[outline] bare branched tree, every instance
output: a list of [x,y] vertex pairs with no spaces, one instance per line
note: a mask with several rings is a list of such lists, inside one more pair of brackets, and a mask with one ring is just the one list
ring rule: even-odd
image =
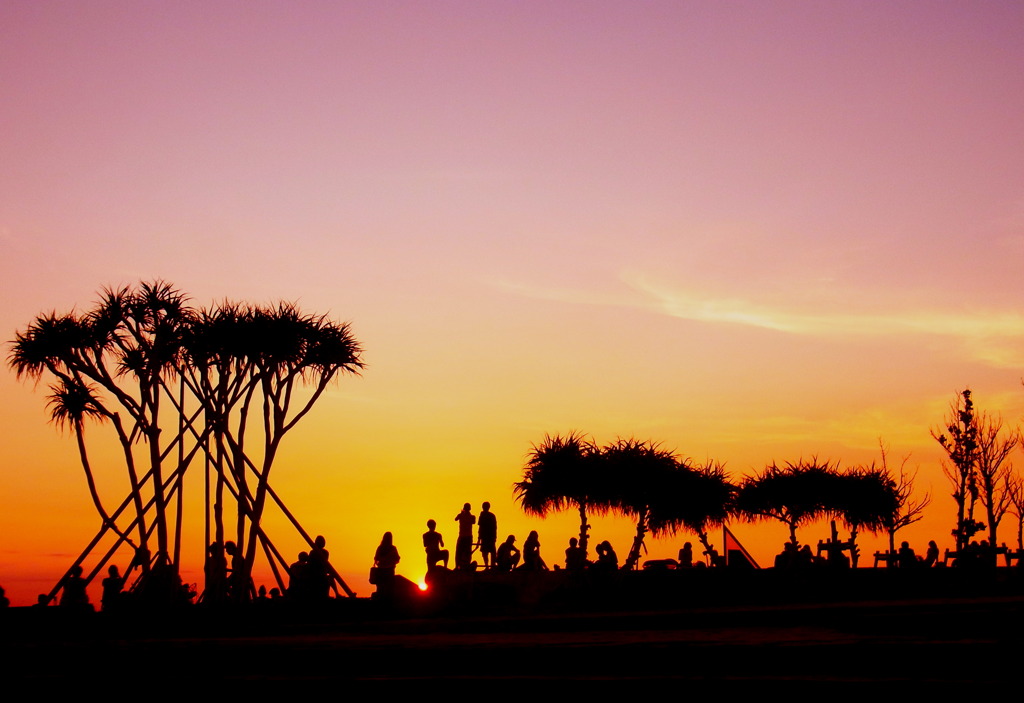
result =
[[1024,551],[1024,480],[1014,472],[1010,472],[1005,478],[1004,487],[1005,492],[1009,500],[1010,507],[1008,511],[1017,518],[1017,548],[1018,552]]
[[978,438],[977,461],[976,465],[978,496],[985,510],[988,523],[989,542],[992,547],[997,546],[997,528],[1011,505],[1011,499],[1007,489],[1007,483],[1012,473],[1012,464],[1007,461],[1010,455],[1020,442],[1020,436],[1017,430],[1006,430],[1000,417],[981,413],[977,416]]
[[[881,462],[883,471],[888,475],[895,485],[898,509],[887,522],[886,526],[889,540],[889,554],[895,554],[895,536],[898,531],[920,520],[923,516],[924,511],[931,501],[930,494],[926,492],[921,498],[914,498],[914,485],[918,473],[916,469],[912,470],[907,469],[907,463],[911,455],[904,456],[900,463],[898,473],[890,468],[887,462],[888,449],[880,439]],[[894,562],[890,561],[888,566],[893,566]]]

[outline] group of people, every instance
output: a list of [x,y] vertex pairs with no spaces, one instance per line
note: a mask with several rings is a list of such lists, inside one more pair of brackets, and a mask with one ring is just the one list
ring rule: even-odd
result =
[[[510,535],[499,545],[497,541],[497,521],[489,502],[483,502],[480,515],[473,515],[471,503],[466,503],[454,519],[458,526],[458,534],[455,545],[454,570],[473,571],[481,568],[498,572],[510,572],[514,570],[541,571],[550,569],[540,553],[541,546],[538,531],[531,531],[521,549],[517,546],[515,535]],[[588,561],[586,551],[573,536],[566,551],[565,569],[571,571],[587,569],[618,570],[618,557],[608,540],[596,546],[597,560]],[[396,568],[401,560],[391,532],[386,531],[376,551],[370,581],[378,587],[378,592],[388,592],[394,581]],[[433,518],[426,522],[427,530],[422,536],[428,574],[440,568],[450,569],[451,554]],[[473,556],[478,549],[481,563],[474,561]]]
[[[107,567],[107,575],[102,581],[101,611],[106,612],[115,612],[129,605],[148,607],[188,603],[196,596],[194,587],[184,583],[163,552],[157,552],[156,559],[151,560],[149,550],[139,546],[123,575],[115,564]],[[87,592],[88,580],[81,565],[75,563],[57,584],[60,595],[57,605],[61,608],[82,611],[95,611]],[[48,607],[54,602],[50,594],[39,594],[35,606]],[[129,578],[136,568],[141,572],[127,590]]]
[[[479,516],[473,516],[471,503],[465,503],[462,510],[454,517],[459,526],[455,552],[455,570],[475,570],[479,565],[473,561],[474,546],[479,550],[483,568],[506,572],[514,569],[543,570],[548,568],[541,557],[539,537],[537,531],[532,530],[521,551],[516,545],[515,535],[509,535],[501,545],[497,545],[497,518],[490,510],[490,502],[483,502]],[[443,537],[437,530],[436,520],[430,519],[427,523],[427,531],[422,538],[429,573],[442,564],[445,569],[449,566],[449,552],[445,547]],[[474,543],[473,525],[477,525],[477,537]]]
[[[785,543],[783,550],[775,557],[773,566],[777,569],[796,569],[812,567],[825,567],[846,569],[852,567],[851,558],[845,553],[855,548],[852,541],[828,540],[819,543],[818,555],[813,554],[810,544],[799,546],[791,542]],[[887,552],[876,554],[876,566],[879,560],[884,559],[892,566],[898,568],[929,568],[942,565],[939,549],[935,541],[929,541],[926,553],[923,557],[916,554],[907,541],[903,541],[894,555]]]
[[207,550],[207,556],[204,566],[205,584],[204,603],[221,603],[229,599],[235,600],[248,596],[248,583],[241,582],[244,571],[244,557],[233,541],[222,542],[217,541],[210,544]]
[[316,536],[313,547],[307,552],[300,552],[296,561],[288,567],[289,583],[287,591],[288,598],[298,603],[320,602],[329,598],[333,579],[333,570],[329,561],[329,553],[326,547],[326,539],[322,536]]
[[[479,549],[484,568],[496,568],[498,564],[497,523],[495,514],[490,511],[490,502],[484,502],[479,517],[473,515],[470,503],[465,503],[462,510],[453,518],[458,525],[458,533],[455,552],[455,569],[460,570],[470,570],[475,568],[472,557],[475,546]],[[428,572],[434,570],[440,562],[445,568],[449,568],[450,552],[445,547],[443,536],[437,530],[436,520],[430,519],[427,523],[427,532],[423,534],[422,540],[426,555]],[[474,544],[473,533],[473,526],[477,524],[477,539]]]
[[939,562],[940,552],[938,547],[935,541],[929,541],[929,545],[924,557],[919,557],[911,547],[907,541],[903,541],[897,553],[896,560],[896,566],[899,568],[914,568],[923,567],[928,568],[937,566]]

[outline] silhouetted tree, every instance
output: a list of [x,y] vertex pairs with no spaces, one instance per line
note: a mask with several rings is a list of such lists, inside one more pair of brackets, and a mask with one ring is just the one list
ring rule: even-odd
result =
[[[226,489],[237,504],[236,538],[244,573],[235,576],[247,583],[258,545],[262,545],[276,574],[275,560],[285,565],[259,526],[268,496],[273,498],[311,546],[313,542],[269,488],[270,471],[283,437],[307,414],[329,384],[342,373],[362,369],[361,350],[347,326],[320,316],[302,314],[294,305],[282,303],[274,307],[241,306],[227,302],[211,310],[193,310],[182,293],[162,281],[103,291],[99,304],[83,315],[42,315],[16,336],[9,362],[18,374],[38,379],[46,372],[56,378],[50,401],[55,420],[70,423],[75,430],[92,497],[107,526],[126,539],[127,533],[116,526],[117,514],[107,515],[98,496],[85,451],[82,421],[89,416],[108,420],[120,443],[130,482],[141,556],[149,553],[147,544],[151,530],[157,531],[158,559],[177,570],[183,517],[182,486],[185,471],[197,454],[204,456],[217,481],[215,499],[207,492],[207,516],[213,499],[217,542],[223,541],[222,506]],[[246,448],[250,416],[259,417],[253,428],[262,446],[257,454]],[[169,527],[174,524],[174,548],[171,552]],[[138,466],[148,467],[140,478]],[[176,495],[176,510],[169,510]],[[210,543],[209,522],[205,542]]]
[[[40,316],[29,325],[25,332],[18,332],[8,361],[19,377],[26,376],[38,381],[47,372],[57,380],[51,387],[54,396],[66,394],[69,389],[84,387],[90,389],[89,408],[110,420],[124,454],[131,484],[131,495],[136,515],[134,525],[138,531],[140,549],[147,551],[148,533],[141,484],[136,470],[133,450],[137,436],[135,430],[127,431],[117,410],[121,405],[138,424],[141,411],[135,398],[118,386],[118,380],[128,372],[128,366],[109,358],[116,342],[121,343],[116,331],[119,323],[108,321],[113,316],[107,312],[106,299],[117,295],[105,290],[104,299],[93,313],[78,317],[72,314],[60,315],[53,313]],[[96,387],[111,393],[113,400],[99,397]],[[97,387],[89,386],[88,380],[95,381]]]
[[815,457],[808,461],[801,460],[796,463],[787,463],[781,467],[774,463],[768,466],[759,474],[745,479],[740,486],[736,498],[736,510],[747,519],[753,521],[768,519],[777,520],[788,526],[791,544],[798,546],[797,529],[811,522],[837,513],[835,498],[838,484],[836,467],[828,462],[819,462]]
[[732,510],[736,487],[730,482],[723,466],[717,462],[710,462],[704,466],[693,465],[687,460],[676,460],[675,467],[663,478],[660,495],[653,499],[649,521],[650,531],[656,536],[671,535],[682,529],[696,534],[708,555],[714,551],[708,536],[708,530],[713,527],[720,527],[725,523]]
[[974,520],[974,509],[978,498],[977,475],[978,427],[970,389],[959,392],[950,406],[950,414],[946,417],[944,430],[932,429],[931,434],[947,453],[950,462],[943,462],[942,468],[953,489],[952,496],[957,506],[956,528],[952,531],[959,552],[984,525]]
[[586,556],[589,534],[588,513],[608,511],[608,488],[605,484],[604,465],[600,452],[593,442],[580,433],[572,431],[566,435],[545,436],[541,443],[532,446],[527,458],[522,480],[514,484],[514,494],[526,513],[543,517],[549,512],[574,508],[579,512],[580,522],[579,545]]
[[121,531],[104,507],[98,492],[87,450],[84,433],[85,419],[91,418],[101,422],[105,417],[100,409],[95,397],[93,388],[77,378],[60,379],[52,388],[53,392],[49,397],[49,405],[54,422],[60,427],[69,424],[75,435],[81,463],[85,474],[90,495],[103,523],[134,547],[135,545],[125,533]]
[[859,554],[856,544],[859,530],[866,530],[875,534],[886,530],[893,524],[900,510],[900,498],[897,485],[886,470],[872,465],[868,467],[856,467],[836,476],[836,482],[826,499],[825,511],[836,513],[849,528],[851,533],[849,542],[852,564],[856,568]]
[[[914,499],[914,488],[917,472],[911,472],[906,469],[906,464],[909,458],[904,456],[897,473],[888,466],[886,446],[880,443],[882,469],[886,474],[895,487],[897,506],[897,510],[887,518],[885,527],[888,537],[888,550],[890,555],[894,555],[896,551],[895,543],[897,532],[907,526],[920,520],[926,507],[930,504],[930,496],[927,492],[919,499]],[[893,568],[896,562],[890,561],[886,565]]]
[[986,511],[990,546],[997,547],[997,529],[1011,504],[1011,495],[1007,489],[1012,473],[1012,464],[1007,461],[1010,455],[1020,442],[1019,433],[1015,430],[1006,430],[1001,419],[983,412],[976,416],[977,429],[976,480],[979,499]]
[[1017,550],[1024,553],[1024,482],[1016,473],[1012,473],[1006,478],[1005,489],[1010,501],[1010,511],[1017,519],[1017,528],[1016,532],[1017,542]]
[[[630,550],[623,564],[624,571],[635,568],[640,558],[646,535],[651,528],[652,515],[660,514],[666,517],[669,511],[667,504],[671,497],[676,498],[680,496],[679,460],[673,452],[664,449],[657,443],[632,439],[619,439],[603,448],[600,453],[614,487],[610,502],[614,510],[632,518],[636,521],[636,533]],[[671,523],[662,518],[658,524],[664,524],[667,530]]]

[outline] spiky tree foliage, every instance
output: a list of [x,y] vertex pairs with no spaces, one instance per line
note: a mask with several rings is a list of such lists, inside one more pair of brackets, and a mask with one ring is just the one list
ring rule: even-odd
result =
[[[236,534],[239,548],[247,547],[240,577],[248,580],[259,543],[271,558],[272,547],[259,524],[270,495],[309,542],[313,543],[269,487],[269,474],[283,437],[308,413],[330,383],[340,375],[362,369],[361,351],[348,326],[321,316],[303,314],[291,303],[266,308],[225,303],[205,311],[190,308],[185,296],[168,284],[160,281],[104,291],[98,304],[86,314],[42,315],[16,336],[9,361],[19,375],[37,379],[48,373],[55,378],[51,403],[55,419],[73,424],[95,504],[106,526],[125,536],[101,505],[84,448],[82,419],[91,416],[108,420],[122,446],[136,515],[132,528],[138,531],[140,552],[146,553],[151,530],[155,530],[159,553],[170,560],[170,525],[174,523],[173,567],[177,568],[181,535],[183,478],[195,455],[202,455],[216,479],[215,499],[207,485],[207,502],[212,501],[217,542],[223,540],[223,506],[226,491],[237,504]],[[250,417],[258,417],[254,430],[261,441],[255,454],[246,445]],[[175,495],[178,502],[174,516],[168,512]],[[138,467],[147,467],[140,478]]]
[[900,498],[897,484],[885,469],[873,465],[866,467],[855,467],[837,476],[837,481],[831,500],[831,509],[838,515],[851,531],[850,540],[851,552],[853,556],[853,567],[857,566],[857,555],[856,542],[859,531],[866,530],[874,534],[887,530],[898,517],[900,509]]
[[565,435],[546,435],[540,443],[532,446],[527,458],[522,480],[514,484],[514,492],[525,513],[542,517],[553,511],[572,509],[578,510],[580,521],[579,546],[587,553],[589,538],[589,514],[607,512],[609,507],[607,478],[604,471],[605,465],[598,449],[590,439],[574,430]]
[[[135,467],[133,451],[134,436],[129,436],[115,408],[122,404],[134,418],[138,417],[139,408],[133,397],[120,389],[117,379],[121,376],[120,364],[115,362],[112,371],[107,365],[111,360],[104,357],[117,340],[118,322],[112,320],[106,302],[116,295],[119,300],[127,296],[127,291],[107,292],[97,309],[90,314],[82,315],[49,313],[34,320],[24,332],[17,332],[8,361],[19,377],[27,377],[37,381],[48,373],[57,380],[51,387],[56,398],[65,395],[68,389],[90,388],[90,409],[110,420],[117,433],[126,461],[132,485],[132,497],[136,513],[135,526],[138,530],[139,543],[144,549],[148,539],[142,493]],[[113,402],[96,392],[97,387],[113,394]],[[89,380],[96,381],[96,387],[89,386]]]
[[[223,508],[230,475],[235,482],[244,481],[245,465],[237,466],[237,453],[232,451],[230,425],[233,412],[243,401],[247,407],[257,387],[257,380],[247,351],[252,347],[251,326],[247,324],[250,311],[237,304],[225,302],[213,309],[200,311],[187,330],[183,340],[184,360],[182,367],[183,377],[202,406],[210,432],[206,461],[208,472],[213,472],[215,487],[211,490],[209,475],[206,482],[206,509],[205,542],[211,544],[211,525],[215,543],[221,544],[225,541]],[[244,422],[248,413],[242,413],[240,422]]]
[[85,441],[85,419],[90,418],[101,422],[104,418],[104,413],[100,410],[93,387],[76,378],[61,379],[53,388],[48,400],[52,419],[59,428],[69,426],[74,433],[82,466],[86,476],[87,485],[93,502],[105,525],[134,546],[126,534],[121,531],[103,506],[96,484]]
[[[283,438],[310,410],[333,380],[341,373],[357,373],[363,366],[360,358],[361,350],[347,324],[338,324],[323,316],[302,314],[293,304],[281,304],[274,308],[256,309],[253,313],[254,337],[257,341],[251,353],[263,396],[263,461],[257,473],[257,484],[254,491],[245,491],[251,506],[250,526],[245,556],[246,571],[251,571],[256,553],[258,531],[268,492],[270,471]],[[302,386],[308,386],[312,391],[301,399],[297,391]]]
[[899,506],[896,485],[886,471],[873,465],[865,467],[856,467],[838,475],[834,508],[845,524],[852,529],[862,529],[875,533],[885,530]]
[[580,432],[571,432],[567,435],[545,436],[544,440],[531,448],[522,480],[514,485],[515,494],[526,513],[543,517],[553,510],[578,509],[581,518],[580,545],[586,545],[589,527],[587,513],[615,511],[636,521],[636,535],[623,567],[631,570],[638,564],[647,534],[666,535],[682,530],[694,531],[707,550],[712,549],[706,533],[709,528],[723,523],[728,515],[735,488],[729,482],[723,467],[715,462],[701,468],[652,442],[633,439],[619,439],[601,448]]
[[739,513],[749,520],[775,519],[783,523],[789,528],[790,542],[795,546],[799,546],[796,529],[824,517],[836,515],[835,497],[837,492],[837,471],[835,465],[812,458],[808,461],[802,460],[780,466],[774,463],[768,466],[759,474],[745,479],[737,491],[736,506]]
[[613,480],[609,503],[612,508],[636,521],[636,533],[630,550],[623,564],[623,569],[634,569],[639,562],[646,535],[651,529],[652,515],[663,515],[657,523],[668,527],[670,523],[665,518],[668,512],[668,495],[678,495],[680,481],[675,472],[679,471],[679,458],[672,452],[653,442],[621,438],[602,448],[601,454],[607,475]]
[[730,481],[724,467],[719,462],[709,462],[706,466],[693,465],[687,460],[677,460],[675,466],[663,479],[662,494],[653,501],[649,523],[651,532],[656,536],[672,535],[681,530],[695,533],[707,553],[712,553],[713,548],[708,536],[708,530],[713,527],[720,527],[726,522],[732,509],[736,488]]

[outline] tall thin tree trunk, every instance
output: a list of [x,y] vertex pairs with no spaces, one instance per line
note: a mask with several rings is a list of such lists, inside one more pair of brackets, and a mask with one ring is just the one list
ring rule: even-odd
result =
[[[148,532],[145,517],[145,510],[142,500],[142,489],[135,466],[131,440],[125,432],[118,413],[110,413],[110,418],[114,426],[121,444],[128,470],[130,483],[132,491],[132,497],[136,511],[136,521],[139,534],[139,548],[144,552],[148,552]],[[147,559],[142,566],[144,572],[148,572],[150,563]]]
[[[710,542],[706,531],[702,530],[696,532],[699,541],[703,547],[705,553],[709,555],[717,553]],[[716,564],[712,563],[711,566],[717,566]]]
[[[183,511],[183,492],[184,470],[179,470],[176,491],[176,511],[173,564],[176,572],[180,566],[180,557]],[[179,397],[178,456],[178,469],[183,469],[185,462],[184,439],[186,425],[184,408],[185,398],[185,382],[184,375],[180,376]]]
[[588,523],[586,503],[582,501],[579,505],[580,526],[579,545],[586,559],[588,551],[589,533],[590,526]]
[[156,513],[156,524],[158,544],[158,550],[166,559],[170,559],[166,511],[166,502],[163,485],[162,468],[162,460],[159,441],[160,429],[158,424],[159,412],[159,387],[155,384],[148,384],[142,393],[145,404],[149,409],[148,426],[144,429],[149,449],[151,467],[154,483],[154,505]]
[[641,551],[644,545],[645,538],[647,531],[647,523],[649,514],[649,510],[645,508],[638,517],[636,534],[626,561],[621,569],[626,570],[631,570],[636,568],[641,556]]
[[851,568],[857,568],[859,560],[859,553],[856,544],[858,533],[857,527],[853,526],[851,530],[850,543],[850,550]]
[[84,428],[80,420],[76,420],[73,424],[82,465],[86,475],[88,488],[95,506],[101,517],[103,524],[134,547],[134,543],[118,527],[105,510],[102,504],[88,457],[84,437]]

